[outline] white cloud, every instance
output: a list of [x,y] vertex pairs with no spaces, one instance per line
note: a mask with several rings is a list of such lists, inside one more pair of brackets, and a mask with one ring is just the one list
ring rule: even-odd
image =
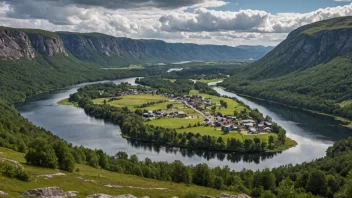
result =
[[[206,44],[234,45],[275,45],[286,38],[287,34],[294,29],[303,25],[321,20],[339,16],[347,16],[352,15],[352,4],[330,8],[321,9],[308,13],[284,13],[272,14],[265,11],[257,10],[241,10],[236,12],[211,10],[210,7],[218,7],[227,4],[224,0],[193,0],[191,5],[188,2],[186,6],[173,5],[172,9],[163,7],[162,5],[145,7],[139,6],[132,8],[128,7],[116,9],[109,9],[105,8],[108,0],[104,0],[104,6],[83,5],[78,3],[67,6],[62,5],[63,1],[90,3],[82,0],[28,0],[24,1],[18,0],[11,0],[12,4],[0,0],[0,25],[16,27],[46,29],[52,31],[98,32],[116,36],[121,36],[134,38],[155,39],[160,39],[170,42],[180,42]],[[144,2],[148,0],[133,0],[133,2]],[[161,2],[165,0],[153,0],[153,2]],[[195,9],[191,13],[188,11]]]
[[254,10],[241,10],[237,12],[221,11],[210,10],[205,8],[196,9],[193,13],[178,13],[180,12],[169,13],[161,17],[160,21],[162,25],[161,29],[165,31],[185,31],[189,32],[208,31],[220,31],[224,30],[241,31],[266,32],[287,33],[303,25],[322,20],[336,17],[347,16],[352,16],[352,4],[348,5],[322,9],[316,10],[317,11],[302,14],[298,13],[280,13],[274,15],[264,11]]

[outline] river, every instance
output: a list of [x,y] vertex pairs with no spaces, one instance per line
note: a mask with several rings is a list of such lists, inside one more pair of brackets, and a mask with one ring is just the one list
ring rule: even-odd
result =
[[[76,92],[78,88],[92,83],[84,83],[64,89],[38,95],[27,100],[23,103],[15,106],[22,115],[33,123],[50,131],[74,145],[82,145],[94,149],[101,149],[108,154],[113,155],[120,151],[124,151],[130,155],[137,154],[139,159],[143,160],[147,157],[155,161],[170,161],[179,160],[188,165],[202,163],[206,163],[212,167],[228,165],[231,169],[238,170],[242,170],[243,168],[257,170],[255,169],[271,168],[291,163],[294,164],[313,160],[320,157],[324,156],[326,150],[333,142],[346,137],[352,133],[352,130],[340,126],[339,122],[330,117],[323,116],[262,101],[256,101],[241,97],[217,87],[213,88],[221,94],[238,98],[248,105],[253,108],[257,108],[265,115],[269,115],[276,122],[287,130],[287,136],[298,142],[297,146],[281,153],[264,155],[260,154],[250,155],[245,155],[231,154],[215,152],[192,151],[185,149],[159,147],[144,143],[136,142],[132,142],[121,137],[119,126],[97,119],[87,116],[81,108],[70,106],[57,105],[57,102]],[[117,84],[123,82],[134,84],[135,78],[128,78],[112,81]]]

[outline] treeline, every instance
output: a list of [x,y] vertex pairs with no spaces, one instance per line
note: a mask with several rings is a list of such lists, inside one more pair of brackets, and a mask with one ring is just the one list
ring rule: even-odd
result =
[[194,82],[190,80],[186,79],[179,79],[174,82],[169,81],[171,80],[154,77],[136,79],[135,83],[142,85],[152,87],[152,89],[157,89],[159,93],[164,93],[173,94],[176,96],[181,96],[186,95],[190,92],[189,91],[193,89]]
[[150,89],[157,89],[159,93],[173,94],[176,96],[181,96],[188,95],[191,90],[199,90],[200,93],[202,93],[219,96],[219,94],[205,83],[199,82],[194,83],[194,82],[188,79],[177,79],[173,82],[167,79],[163,79],[158,77],[147,77],[145,78],[140,78],[142,79],[137,78],[135,82],[138,84],[146,86],[153,87]]

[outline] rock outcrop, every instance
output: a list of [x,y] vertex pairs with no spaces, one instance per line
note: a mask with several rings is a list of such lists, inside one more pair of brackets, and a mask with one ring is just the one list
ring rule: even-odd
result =
[[0,59],[18,59],[22,58],[29,59],[33,59],[36,57],[36,53],[47,56],[52,56],[56,54],[63,54],[67,55],[66,51],[64,47],[63,42],[59,37],[52,33],[39,30],[37,32],[24,29],[20,29],[8,28],[0,27]]
[[22,58],[31,59],[35,58],[35,51],[31,44],[31,42],[27,34],[21,31],[16,30],[10,31],[9,31],[5,29],[0,29],[0,58],[3,59],[18,59]]
[[0,192],[0,197],[5,196],[9,195],[8,194],[8,193],[1,191]]
[[232,195],[224,193],[219,194],[221,195],[215,197],[206,195],[202,195],[199,197],[204,198],[251,198],[251,197],[245,194]]
[[251,197],[245,194],[232,195],[224,193],[221,194],[215,198],[251,198]]
[[138,198],[134,196],[129,194],[125,195],[121,195],[115,196],[104,194],[92,194],[94,195],[90,195],[85,198]]
[[40,188],[31,190],[26,191],[28,192],[23,193],[24,196],[38,197],[47,198],[64,198],[73,197],[77,196],[78,192],[74,191],[72,191],[64,192],[61,188],[57,187],[48,187],[44,188]]
[[35,50],[40,54],[46,56],[53,56],[53,55],[61,53],[67,56],[67,54],[64,47],[63,42],[59,37],[51,37],[39,34],[29,34],[29,37],[32,45]]

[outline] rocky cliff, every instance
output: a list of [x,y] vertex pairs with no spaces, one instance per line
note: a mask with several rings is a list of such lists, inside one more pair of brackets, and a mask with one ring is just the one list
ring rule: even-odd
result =
[[285,40],[263,58],[252,65],[252,67],[248,68],[246,73],[253,75],[253,78],[265,78],[281,76],[296,71],[300,71],[317,65],[326,63],[339,56],[351,58],[352,46],[352,17],[345,17],[341,18],[336,18],[311,24],[297,29],[289,34],[286,40]]
[[158,40],[140,40],[117,37],[96,33],[92,33],[50,32],[41,30],[0,27],[0,59],[18,59],[22,58],[29,59],[34,59],[37,55],[48,56],[52,56],[58,54],[72,55],[82,61],[92,63],[104,67],[109,67],[124,66],[132,64],[139,64],[170,63],[182,61],[201,60],[222,60],[245,59],[259,59],[272,49],[271,47],[255,46],[247,46],[235,47],[212,45],[203,45],[176,43],[168,43]]
[[19,29],[0,27],[0,57],[3,59],[18,59],[22,58],[29,59],[34,59],[37,53],[41,55],[50,56],[60,53],[67,55],[63,45],[63,41],[59,37],[54,35],[49,32],[38,30],[33,30]]

